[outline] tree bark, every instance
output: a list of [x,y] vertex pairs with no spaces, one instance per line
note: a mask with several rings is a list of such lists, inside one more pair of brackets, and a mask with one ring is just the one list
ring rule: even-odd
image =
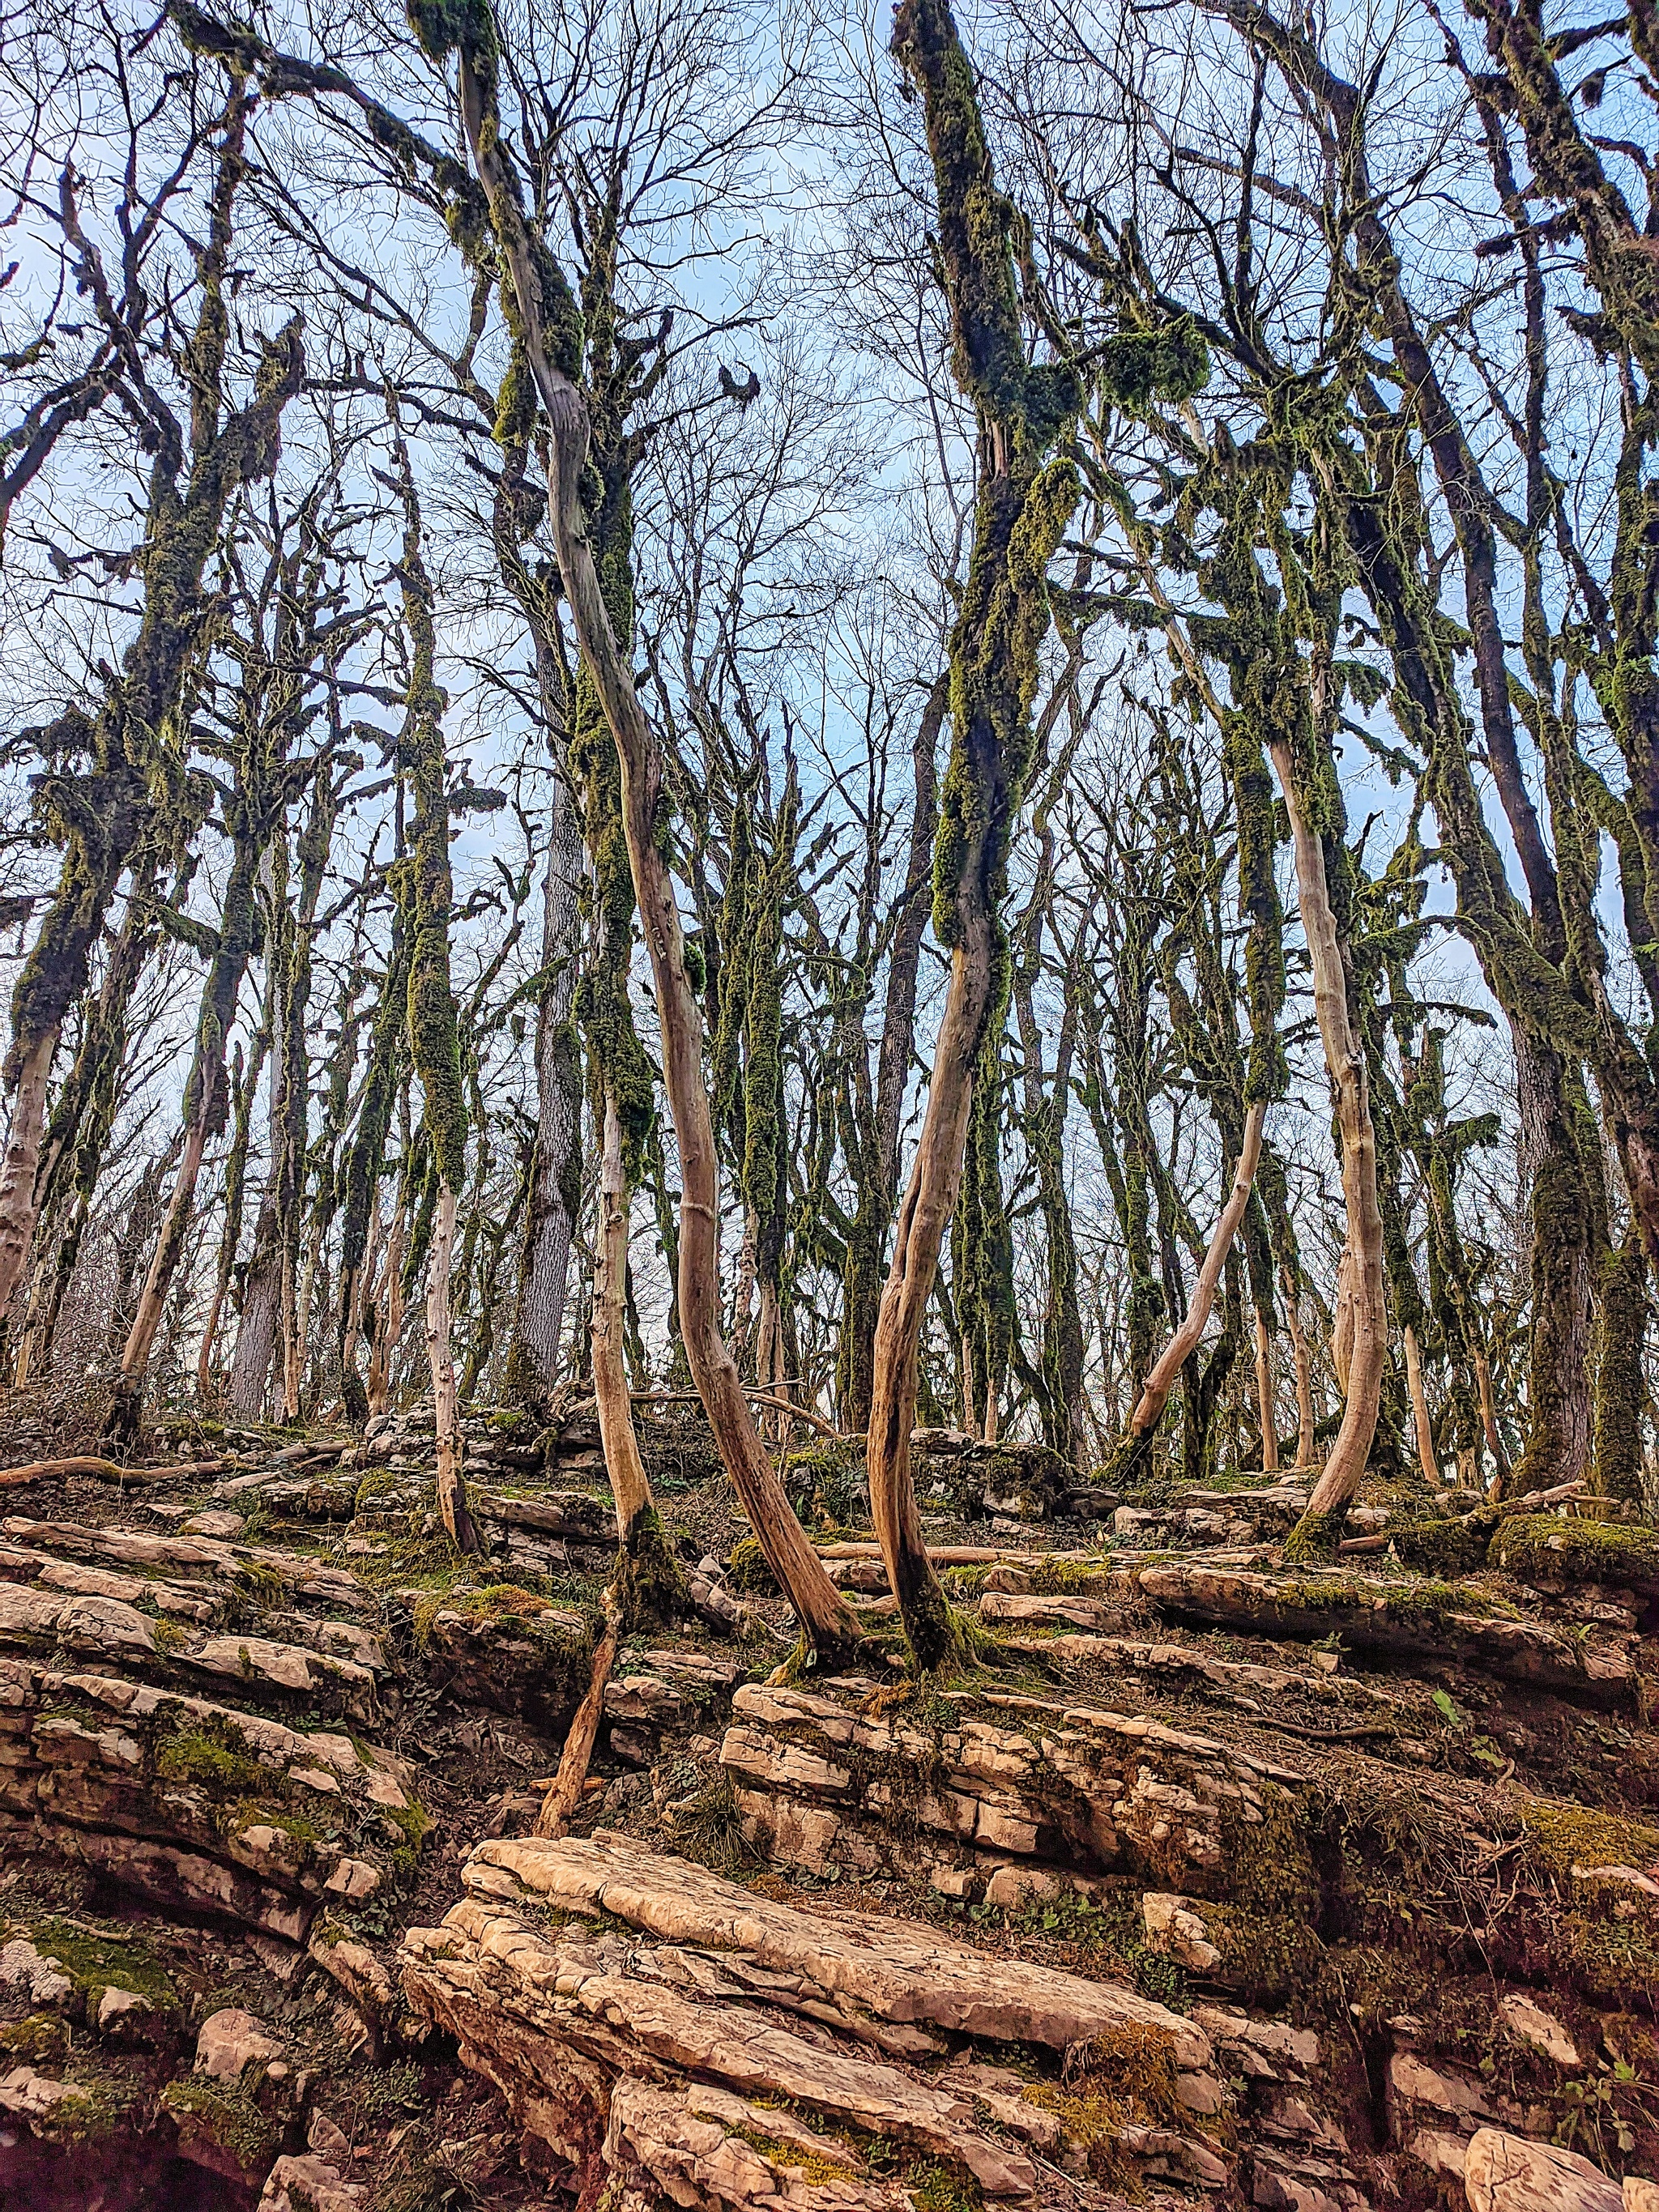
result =
[[1255,1316],[1256,1394],[1261,1438],[1263,1472],[1277,1473],[1279,1464],[1274,1405],[1275,1396],[1271,1334],[1262,1312],[1257,1307]]
[[577,895],[582,832],[578,810],[561,764],[553,770],[555,795],[544,891],[541,958],[545,981],[538,1004],[536,1038],[537,1126],[530,1170],[522,1264],[507,1377],[510,1393],[539,1405],[557,1382],[567,1300],[570,1256],[579,1199],[581,1088],[572,1022],[577,969]]
[[501,251],[525,328],[527,357],[550,426],[548,521],[580,650],[611,731],[621,769],[625,835],[659,1008],[664,1080],[678,1144],[682,1176],[678,1308],[687,1358],[726,1468],[770,1567],[800,1620],[804,1637],[821,1662],[832,1668],[851,1655],[860,1641],[858,1625],[796,1519],[758,1437],[720,1324],[718,1161],[702,1057],[702,1019],[685,963],[683,933],[669,865],[658,837],[663,763],[637,699],[631,671],[618,649],[582,514],[580,480],[590,439],[586,409],[574,384],[550,353],[548,317],[557,303],[544,296],[544,285],[563,281],[532,252],[513,174],[501,148],[493,91],[494,59],[461,46],[459,86],[463,122],[480,179],[489,198]]
[[1290,1544],[1292,1549],[1325,1550],[1335,1540],[1362,1478],[1376,1428],[1387,1351],[1382,1218],[1377,1193],[1376,1144],[1363,1048],[1350,1018],[1346,969],[1327,882],[1323,850],[1318,835],[1310,828],[1293,781],[1289,747],[1280,740],[1269,749],[1291,826],[1299,908],[1313,975],[1316,1018],[1335,1101],[1341,1148],[1352,1339],[1345,1383],[1345,1408],[1338,1436]]
[[1416,1447],[1419,1468],[1425,1480],[1434,1488],[1443,1487],[1443,1480],[1436,1455],[1424,1382],[1419,1346],[1415,1328],[1408,1322],[1403,1331],[1408,1392],[1413,1410]]
[[1239,1156],[1235,1166],[1232,1187],[1217,1221],[1199,1271],[1186,1315],[1148,1374],[1132,1414],[1123,1443],[1111,1462],[1115,1473],[1131,1454],[1137,1464],[1162,1417],[1184,1364],[1198,1346],[1211,1315],[1225,1264],[1247,1210],[1261,1148],[1267,1103],[1258,1100],[1247,1109]]
[[457,1193],[447,1182],[440,1187],[428,1256],[425,1316],[427,1348],[434,1403],[437,1501],[446,1529],[459,1550],[471,1554],[480,1548],[478,1538],[466,1506],[462,1474],[463,1450],[451,1331],[451,1275],[457,1215]]

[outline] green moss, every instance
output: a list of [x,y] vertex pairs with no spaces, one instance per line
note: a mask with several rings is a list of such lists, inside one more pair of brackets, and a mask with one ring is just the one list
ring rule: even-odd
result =
[[737,1540],[726,1561],[728,1578],[736,1589],[755,1595],[775,1596],[781,1595],[758,1540],[751,1534]]
[[1522,1825],[1533,1853],[1553,1875],[1571,1880],[1575,1868],[1622,1866],[1645,1872],[1659,1865],[1659,1827],[1583,1806],[1533,1798],[1522,1808]]
[[845,2184],[854,2169],[853,2159],[834,2159],[810,2148],[761,2131],[748,2126],[727,2124],[726,2135],[748,2145],[772,2165],[811,2185],[830,2183]]
[[164,1779],[188,1784],[220,1797],[273,1788],[276,1778],[249,1753],[243,1736],[234,1723],[215,1717],[166,1737],[155,1754],[155,1772]]
[[167,2082],[161,2094],[161,2105],[196,2131],[230,2154],[245,2170],[252,2172],[269,2164],[281,2137],[276,2123],[264,2113],[240,2082],[219,2081],[192,2075]]
[[983,2192],[973,2177],[936,2160],[928,2160],[911,2167],[903,2184],[917,2212],[983,2212]]
[[1585,1581],[1639,1588],[1659,1585],[1659,1531],[1639,1524],[1596,1522],[1581,1518],[1515,1515],[1498,1521],[1491,1539],[1489,1563],[1522,1581],[1553,1583]]
[[1287,1564],[1334,1560],[1339,1545],[1346,1532],[1348,1508],[1345,1505],[1328,1514],[1305,1510],[1285,1540],[1283,1551]]
[[418,1802],[411,1802],[404,1807],[386,1808],[384,1816],[402,1832],[403,1841],[394,1851],[392,1863],[396,1876],[405,1881],[412,1880],[417,1869],[420,1853],[424,1839],[435,1825],[431,1816]]
[[158,2012],[168,2012],[177,2008],[178,1999],[172,1981],[153,1951],[140,1941],[125,1935],[108,1935],[55,1919],[30,1930],[30,1937],[40,1952],[70,1978],[83,1997],[94,2001],[111,1986],[143,1997]]
[[1403,1522],[1389,1528],[1392,1549],[1405,1565],[1434,1574],[1455,1576],[1474,1572],[1486,1563],[1487,1547],[1498,1516],[1483,1510],[1464,1519],[1425,1519]]
[[158,1618],[155,1622],[152,1632],[156,1650],[164,1654],[170,1654],[183,1649],[188,1640],[185,1632],[175,1622]]
[[804,1519],[812,1519],[826,1529],[868,1523],[868,1496],[864,1449],[860,1441],[836,1437],[787,1455],[780,1473],[787,1495]]
[[9,2059],[26,2063],[38,2069],[57,2069],[67,2057],[70,2037],[66,2022],[58,2014],[33,2014],[0,2027],[0,2051]]

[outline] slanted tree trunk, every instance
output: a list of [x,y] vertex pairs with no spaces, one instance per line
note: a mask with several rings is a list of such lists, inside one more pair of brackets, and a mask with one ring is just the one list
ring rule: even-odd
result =
[[1313,975],[1316,1018],[1335,1103],[1341,1149],[1342,1183],[1347,1231],[1344,1249],[1348,1347],[1344,1381],[1345,1408],[1338,1435],[1304,1513],[1287,1544],[1287,1554],[1333,1547],[1363,1475],[1377,1421],[1388,1340],[1383,1279],[1382,1224],[1377,1191],[1376,1139],[1370,1115],[1364,1054],[1351,1018],[1346,969],[1327,881],[1324,854],[1320,836],[1310,826],[1295,785],[1288,744],[1280,741],[1269,749],[1291,822],[1300,913]]
[[850,1655],[860,1639],[858,1626],[794,1516],[754,1427],[737,1369],[720,1328],[718,1162],[702,1057],[702,1020],[689,972],[673,879],[659,837],[663,766],[612,629],[582,512],[581,478],[589,444],[588,413],[574,379],[580,372],[576,306],[562,273],[526,230],[518,183],[501,142],[495,94],[495,54],[486,21],[428,22],[434,43],[459,37],[460,103],[466,138],[489,201],[504,270],[524,328],[526,353],[550,425],[549,522],[579,646],[611,729],[620,763],[626,843],[654,981],[662,1038],[663,1077],[678,1141],[682,1178],[678,1286],[679,1322],[689,1364],[725,1464],[767,1559],[821,1663],[835,1664]]
[[1198,1273],[1186,1316],[1148,1374],[1123,1437],[1102,1478],[1110,1487],[1127,1480],[1144,1463],[1158,1426],[1185,1364],[1197,1349],[1209,1320],[1225,1266],[1249,1205],[1261,1147],[1267,1103],[1259,1100],[1248,1109],[1231,1188],[1219,1215]]

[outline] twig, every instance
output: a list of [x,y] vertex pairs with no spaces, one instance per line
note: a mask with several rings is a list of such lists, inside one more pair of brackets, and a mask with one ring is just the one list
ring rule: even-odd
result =
[[[757,1388],[745,1388],[744,1395],[752,1402],[788,1414],[825,1436],[839,1439],[842,1433],[829,1420],[774,1393]],[[630,1390],[630,1399],[636,1403],[701,1402],[700,1394],[694,1390]]]

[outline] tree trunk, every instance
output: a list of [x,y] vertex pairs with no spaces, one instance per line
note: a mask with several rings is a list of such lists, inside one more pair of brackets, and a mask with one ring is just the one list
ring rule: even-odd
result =
[[386,1241],[382,1295],[379,1306],[379,1322],[371,1348],[365,1391],[368,1411],[373,1418],[386,1414],[391,1403],[392,1365],[404,1322],[402,1271],[406,1235],[403,1207],[398,1205]]
[[1436,1455],[1422,1371],[1420,1351],[1415,1328],[1408,1322],[1403,1331],[1408,1392],[1413,1410],[1416,1447],[1419,1468],[1426,1481],[1437,1490],[1443,1486]]
[[599,1200],[591,1332],[592,1374],[601,1444],[616,1508],[619,1550],[619,1581],[623,1619],[630,1625],[641,1616],[669,1618],[683,1595],[683,1578],[665,1539],[638,1445],[624,1352],[630,1198],[625,1168],[622,1125],[615,1098],[607,1091],[603,1103]]
[[1147,1376],[1122,1441],[1109,1464],[1108,1486],[1120,1481],[1143,1462],[1176,1384],[1189,1357],[1196,1351],[1211,1315],[1225,1264],[1247,1210],[1261,1153],[1267,1103],[1259,1100],[1248,1108],[1232,1187],[1216,1224],[1197,1277],[1187,1313]]
[[462,1476],[463,1447],[451,1333],[451,1276],[457,1214],[457,1193],[448,1183],[441,1185],[434,1216],[428,1260],[425,1316],[427,1346],[434,1404],[437,1501],[447,1532],[460,1551],[471,1553],[481,1547],[467,1508]]
[[562,277],[532,255],[488,86],[493,64],[462,45],[459,83],[464,127],[496,224],[498,243],[524,324],[528,359],[550,428],[548,484],[550,529],[580,647],[611,731],[621,769],[625,835],[659,1008],[664,1082],[678,1138],[682,1174],[678,1310],[688,1362],[725,1465],[774,1574],[800,1619],[804,1636],[821,1662],[833,1668],[849,1656],[860,1641],[858,1625],[796,1519],[758,1437],[720,1324],[718,1160],[702,1059],[702,1016],[685,964],[684,939],[672,875],[659,836],[663,763],[635,694],[631,671],[618,649],[583,518],[580,484],[590,439],[586,409],[570,376],[549,351],[561,333],[544,319],[560,305],[543,287]]
[[1540,1489],[1583,1476],[1590,1462],[1592,1428],[1593,1298],[1598,1202],[1589,1180],[1601,1164],[1584,1156],[1589,1142],[1600,1151],[1588,1106],[1560,1055],[1514,1027],[1522,1159],[1529,1173],[1530,1266],[1532,1322],[1528,1368],[1529,1415],[1526,1443],[1511,1480],[1516,1491]]
[[25,1267],[35,1221],[35,1188],[46,1116],[47,1083],[58,1033],[56,1029],[34,1041],[18,1065],[12,1092],[12,1111],[3,1158],[0,1160],[0,1316],[3,1316]]
[[1319,1552],[1333,1547],[1363,1476],[1376,1425],[1387,1351],[1382,1218],[1377,1193],[1376,1144],[1364,1052],[1350,1018],[1346,969],[1327,882],[1324,854],[1318,834],[1310,828],[1292,779],[1290,748],[1282,740],[1269,748],[1291,825],[1300,912],[1313,975],[1316,1016],[1336,1108],[1341,1148],[1351,1344],[1345,1381],[1345,1408],[1337,1438],[1287,1548],[1291,1553]]
[[521,1272],[507,1371],[508,1394],[536,1407],[543,1403],[558,1380],[572,1242],[580,1204],[581,1087],[572,1020],[577,969],[578,927],[576,891],[580,864],[581,828],[578,810],[560,767],[554,774],[555,799],[545,881],[541,957],[545,981],[538,1004],[536,1038],[537,1126],[531,1163]]
[[1638,1502],[1642,1494],[1641,1426],[1648,1395],[1644,1360],[1647,1320],[1647,1265],[1639,1228],[1633,1221],[1622,1243],[1607,1254],[1601,1270],[1595,1384],[1595,1454],[1592,1488],[1599,1497]]
[[1299,1470],[1313,1466],[1316,1450],[1316,1423],[1313,1400],[1311,1358],[1299,1310],[1299,1296],[1297,1285],[1287,1279],[1285,1286],[1285,1309],[1287,1323],[1291,1338],[1295,1365],[1297,1410],[1297,1442],[1296,1468]]
[[1261,1430],[1263,1472],[1277,1473],[1279,1464],[1274,1405],[1275,1395],[1271,1334],[1261,1309],[1257,1308],[1255,1314],[1255,1372],[1258,1415]]

